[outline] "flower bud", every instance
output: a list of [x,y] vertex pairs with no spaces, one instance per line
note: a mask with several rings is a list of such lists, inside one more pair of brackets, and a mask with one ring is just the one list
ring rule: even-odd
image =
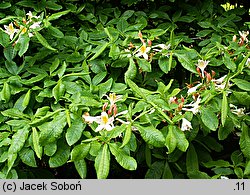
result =
[[103,104],[105,105],[102,106],[102,111],[106,111],[108,104],[107,102]]
[[237,41],[237,37],[238,36],[234,35],[232,41],[235,42]]

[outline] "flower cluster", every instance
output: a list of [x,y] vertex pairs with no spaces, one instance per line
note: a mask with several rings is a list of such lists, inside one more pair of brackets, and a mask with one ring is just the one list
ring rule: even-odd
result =
[[[152,41],[150,40],[145,41],[141,32],[142,31],[139,31],[138,36],[140,40],[142,45],[140,46],[135,46],[131,43],[129,44],[129,48],[124,50],[126,53],[130,53],[125,56],[128,57],[134,56],[139,58],[142,57],[147,60],[150,60],[153,55],[157,53],[160,53],[165,50],[169,50],[169,49],[171,45],[169,44],[159,44],[152,46]],[[135,49],[131,54],[130,50],[135,48]],[[151,49],[153,51],[150,53]]]
[[110,93],[108,97],[106,94],[106,96],[109,101],[110,105],[108,111],[106,111],[107,107],[108,107],[108,103],[104,103],[103,108],[102,106],[102,111],[100,116],[90,116],[89,113],[84,113],[83,116],[82,116],[85,122],[90,124],[94,122],[98,124],[97,129],[96,127],[95,132],[97,132],[103,130],[111,131],[115,126],[114,124],[115,120],[116,120],[122,123],[128,123],[116,117],[126,114],[128,112],[127,110],[117,113],[117,107],[116,102],[120,101],[122,97],[121,95],[117,95],[114,93]]
[[[41,27],[42,19],[41,15],[39,16],[37,16],[33,15],[31,11],[30,11],[26,14],[27,18],[23,18],[22,21],[15,20],[17,21],[12,22],[8,25],[4,25],[5,30],[4,32],[8,34],[10,36],[10,40],[13,40],[14,36],[16,35],[28,33],[29,38],[30,37],[34,36],[33,35],[34,30],[39,28]],[[18,40],[17,41],[18,43]]]

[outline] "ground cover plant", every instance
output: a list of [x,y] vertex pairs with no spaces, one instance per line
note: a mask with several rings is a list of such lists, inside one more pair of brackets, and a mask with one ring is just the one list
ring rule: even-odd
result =
[[199,0],[169,0],[163,1],[149,0],[107,1],[93,0],[82,1],[70,0],[43,0],[39,1],[27,0],[7,0],[0,3],[0,109],[0,178],[96,178],[100,179],[111,178],[162,178],[166,179],[187,178],[250,178],[250,109],[250,72],[249,31],[250,24],[249,5],[245,2]]

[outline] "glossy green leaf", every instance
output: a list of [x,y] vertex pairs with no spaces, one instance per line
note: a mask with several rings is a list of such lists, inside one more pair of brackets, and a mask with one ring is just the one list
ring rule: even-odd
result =
[[207,127],[211,130],[214,131],[218,128],[219,122],[218,118],[215,113],[208,108],[202,108],[201,113],[201,117],[202,121],[206,127]]
[[179,128],[176,126],[172,126],[172,130],[177,142],[177,148],[183,152],[186,152],[187,148],[188,150],[189,144],[189,143],[186,137],[184,132]]
[[5,110],[1,112],[2,114],[3,115],[7,117],[19,119],[20,118],[24,119],[28,117],[27,115],[22,113],[22,112],[15,108],[12,108]]
[[32,137],[33,147],[36,154],[39,159],[43,158],[42,157],[42,154],[43,150],[39,143],[39,134],[36,128],[34,127],[32,127]]
[[51,15],[46,19],[49,21],[56,20],[57,19],[64,15],[69,14],[67,13],[71,12],[71,10],[67,10],[59,12],[58,12]]
[[38,127],[41,132],[40,134],[39,143],[43,146],[44,146],[57,140],[61,135],[66,124],[66,116],[64,112],[62,112],[55,116],[51,122],[46,122]]
[[79,118],[74,119],[70,127],[67,129],[66,134],[66,138],[67,142],[70,146],[76,143],[81,137],[83,131],[85,127],[85,125],[82,120],[83,119],[79,117]]
[[240,138],[240,142],[239,142],[241,150],[243,153],[245,157],[249,159],[250,157],[250,141],[249,132],[249,128],[243,121],[241,129],[242,131]]
[[46,48],[53,51],[56,51],[56,49],[50,46],[50,45],[47,41],[39,32],[35,31],[35,35],[39,42]]
[[148,60],[138,58],[137,61],[138,65],[141,69],[142,71],[147,72],[151,72],[151,66],[150,62],[146,61]]
[[99,151],[97,156],[96,157],[94,166],[97,174],[97,178],[100,179],[106,179],[109,173],[110,167],[110,152],[107,144],[104,144],[102,148]]
[[145,95],[141,90],[132,80],[128,79],[127,78],[127,83],[132,90],[134,92],[145,100],[147,99]]
[[34,151],[32,149],[28,148],[23,148],[19,153],[20,158],[24,164],[25,164],[31,167],[37,167],[36,161],[35,158]]
[[241,89],[246,91],[250,91],[250,82],[247,81],[242,79],[233,79],[233,82]]
[[140,132],[142,137],[147,143],[156,147],[164,147],[165,143],[165,139],[161,131],[157,130],[155,127],[151,126],[144,127],[140,125],[136,124],[135,125],[135,126],[139,131]]
[[52,65],[50,67],[50,75],[57,69],[60,63],[60,61],[57,57],[52,63]]
[[228,92],[224,91],[223,92],[222,106],[221,109],[221,120],[222,126],[225,126],[226,118],[227,118],[228,108],[227,94],[226,93]]
[[123,149],[119,148],[119,146],[115,143],[109,143],[109,147],[111,152],[115,157],[116,161],[125,169],[130,170],[136,170],[137,166],[137,164],[136,160],[132,157],[128,156],[124,151]]
[[147,172],[146,171],[145,179],[161,179],[164,169],[164,161],[158,161],[154,162]]
[[173,127],[171,124],[168,129],[168,133],[166,139],[165,144],[168,149],[168,153],[172,153],[175,149],[177,145],[177,143],[179,140],[177,142],[177,140],[173,131]]
[[84,159],[81,160],[75,161],[74,160],[74,164],[76,169],[78,173],[82,179],[86,178],[87,174],[87,167],[86,163]]
[[194,64],[190,58],[186,55],[182,54],[174,53],[175,56],[177,56],[178,60],[185,69],[189,70],[189,71],[194,73],[197,74],[196,68]]
[[80,144],[74,147],[72,151],[71,152],[71,161],[76,161],[84,159],[88,154],[90,149],[90,143],[83,143],[81,144]]
[[63,95],[65,91],[65,86],[62,82],[62,80],[59,80],[56,85],[52,90],[53,97],[55,98],[56,102],[58,102]]
[[171,170],[171,166],[170,168],[168,161],[166,160],[164,167],[163,176],[162,174],[162,179],[173,179],[173,175]]
[[103,45],[98,46],[98,48],[96,52],[89,60],[90,61],[94,60],[95,59],[102,54],[105,49],[106,49],[109,44],[110,43],[106,42],[102,44]]
[[248,160],[248,162],[246,164],[244,172],[244,175],[250,175],[250,160]]
[[49,166],[52,168],[58,167],[64,165],[68,160],[70,156],[70,148],[65,141],[61,140],[59,140],[57,149],[56,153],[52,156],[50,157],[49,162]]
[[129,61],[129,66],[127,70],[124,75],[126,83],[127,81],[127,79],[132,79],[130,80],[134,79],[137,73],[137,68],[133,59],[134,58],[130,58]]
[[23,108],[26,108],[28,105],[30,101],[31,91],[32,90],[28,90],[24,97],[22,104]]
[[8,83],[6,82],[4,82],[3,88],[1,92],[1,99],[5,101],[6,103],[9,102],[11,95],[11,89]]
[[29,43],[30,39],[28,35],[28,33],[24,33],[26,34],[21,34],[19,37],[18,42],[16,46],[20,47],[19,48],[18,55],[21,57],[26,53],[29,47]]
[[128,144],[129,140],[130,142],[132,131],[132,125],[130,122],[129,125],[126,126],[126,129],[122,144],[120,147],[121,148]]
[[8,34],[6,33],[1,29],[0,30],[0,45],[4,46],[2,47],[7,47],[10,42],[10,38]]
[[54,142],[49,143],[44,146],[44,154],[48,156],[53,156],[57,150],[57,142],[56,141]]
[[192,145],[194,144],[190,144],[188,150],[187,149],[186,161],[186,165],[187,173],[190,173],[195,171],[199,171],[199,164],[197,154],[194,146]]

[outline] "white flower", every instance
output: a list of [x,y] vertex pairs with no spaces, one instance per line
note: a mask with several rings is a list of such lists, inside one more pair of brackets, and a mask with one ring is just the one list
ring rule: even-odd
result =
[[[152,49],[157,52],[161,52],[163,50],[168,50],[170,48],[171,44],[165,45],[167,44],[158,44],[154,46],[151,47],[155,49]],[[159,48],[161,49],[156,49]]]
[[16,32],[17,34],[18,30],[19,29],[15,29],[13,23],[12,22],[8,25],[4,25],[5,31],[3,31],[9,35],[11,40],[12,40]]
[[[215,85],[215,88],[219,90],[223,90],[226,86],[226,82],[224,82],[226,77],[228,76],[226,75],[222,76],[221,78],[217,79],[212,79],[212,83],[213,81]],[[228,82],[228,86],[231,86],[233,84],[229,83]]]
[[220,179],[229,179],[229,178],[225,176],[221,176]]
[[246,62],[246,65],[249,69],[250,67],[250,58],[248,58]]
[[35,22],[28,28],[31,29],[40,28],[41,21],[37,22]]
[[[186,111],[190,111],[194,114],[197,114],[199,111],[200,105],[199,105],[201,100],[200,96],[199,96],[196,101],[197,102],[193,102],[189,104],[184,105],[182,109],[182,110]],[[184,108],[187,107],[189,108]]]
[[188,92],[188,95],[192,94],[196,92],[198,87],[200,87],[202,84],[201,83],[193,87],[188,89],[187,94]]
[[239,117],[243,116],[246,114],[244,113],[246,108],[236,108],[238,107],[232,104],[228,105],[230,106],[231,109],[232,107],[231,112],[235,114]]
[[114,123],[113,125],[114,119],[114,117],[108,117],[108,114],[106,112],[102,112],[100,116],[93,117],[86,114],[83,115],[83,117],[85,121],[85,122],[90,123],[96,122],[98,125],[98,126],[95,130],[96,132],[100,131],[104,129],[108,131],[111,131],[114,127]]
[[182,118],[182,121],[181,130],[184,131],[192,129],[192,127],[191,122],[184,118]]
[[114,104],[122,99],[122,95],[117,95],[114,93],[110,93],[109,96],[105,95],[109,101],[110,103],[111,108],[113,105],[116,105]]
[[29,17],[27,18],[31,20],[33,18],[39,19],[41,17],[37,16],[34,16],[30,10],[26,15]]
[[246,41],[247,44],[248,42],[247,36],[249,35],[249,31],[239,31],[239,33],[243,42]]
[[204,70],[210,61],[202,60],[198,60],[198,64],[195,65],[198,66],[200,69],[202,73],[202,77],[204,78]]
[[146,44],[144,41],[143,44],[139,49],[135,51],[135,56],[137,57],[141,57],[142,55],[144,59],[148,60],[148,52],[149,52],[151,48],[146,46]]

